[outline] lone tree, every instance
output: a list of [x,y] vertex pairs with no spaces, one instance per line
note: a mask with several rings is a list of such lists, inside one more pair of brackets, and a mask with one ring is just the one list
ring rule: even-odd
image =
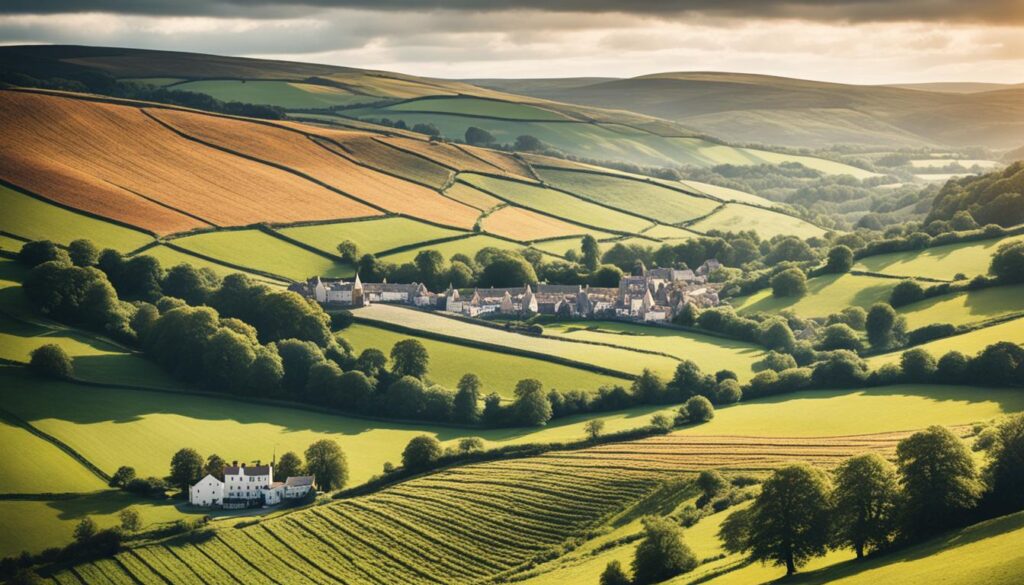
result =
[[30,355],[29,369],[36,374],[41,376],[59,379],[67,379],[73,377],[74,373],[73,362],[63,348],[55,344],[45,344],[32,351]]
[[804,295],[807,291],[807,278],[803,271],[796,267],[786,269],[773,276],[770,281],[774,297],[799,297]]
[[996,509],[1007,512],[1024,508],[1024,414],[1018,414],[1008,418],[996,428],[993,443],[987,453],[989,464],[985,471],[985,480],[990,490],[988,495]]
[[524,426],[543,426],[552,416],[552,409],[550,399],[544,394],[541,382],[534,379],[525,379],[518,382],[515,389],[516,400],[513,405],[515,421]]
[[440,444],[437,439],[428,435],[422,435],[412,438],[403,451],[402,457],[403,467],[411,471],[420,471],[428,469],[441,457],[443,451]]
[[464,137],[467,144],[480,146],[484,146],[495,143],[496,141],[495,137],[487,131],[474,126],[469,126],[465,132]]
[[183,448],[173,455],[170,465],[170,473],[167,479],[170,484],[181,489],[183,495],[186,494],[190,485],[195,483],[203,477],[203,473],[204,461],[202,457],[196,450],[188,448]]
[[632,565],[634,585],[645,585],[666,580],[677,575],[691,571],[697,566],[698,562],[693,552],[684,542],[679,527],[667,519],[655,517],[644,518],[644,536],[636,550]]
[[976,505],[981,494],[981,487],[971,454],[961,440],[949,430],[941,426],[932,426],[925,430],[914,434],[897,444],[897,464],[903,489],[903,532],[910,537],[926,536],[936,531],[955,526],[962,522],[966,512]]
[[684,404],[688,422],[697,424],[707,422],[714,418],[714,408],[710,400],[703,396],[692,396]]
[[849,458],[835,470],[834,508],[837,543],[853,547],[858,558],[862,558],[867,549],[877,550],[887,546],[895,528],[897,500],[899,496],[895,468],[876,452]]
[[313,443],[305,450],[306,471],[315,477],[316,484],[323,491],[329,491],[343,488],[348,481],[348,470],[346,457],[340,447],[335,441],[324,439]]
[[596,270],[599,264],[600,258],[600,248],[596,238],[589,234],[583,237],[581,244],[581,248],[582,254],[581,263],[588,271],[592,272]]
[[750,519],[748,543],[752,560],[786,566],[787,575],[791,575],[810,558],[825,554],[829,538],[829,480],[823,472],[805,464],[797,464],[778,469],[762,486],[762,492],[755,501]]
[[596,440],[601,435],[605,426],[605,421],[598,419],[592,419],[585,424],[584,429],[589,440]]
[[621,563],[617,560],[613,560],[607,564],[605,569],[600,576],[599,585],[631,585],[631,580],[622,567]]
[[122,530],[131,533],[136,532],[141,529],[142,525],[141,517],[138,511],[132,507],[123,509],[119,514],[120,524]]
[[284,478],[302,475],[303,465],[301,457],[295,453],[290,451],[283,454],[274,469],[275,475]]
[[340,256],[344,262],[355,265],[358,261],[359,257],[358,245],[350,240],[345,240],[337,245],[337,249]]
[[851,249],[844,245],[839,245],[829,249],[825,271],[832,273],[844,273],[849,272],[853,265],[853,253]]
[[428,352],[421,342],[415,339],[405,339],[396,343],[391,350],[392,372],[395,377],[410,376],[417,378],[421,378],[426,374],[429,361]]

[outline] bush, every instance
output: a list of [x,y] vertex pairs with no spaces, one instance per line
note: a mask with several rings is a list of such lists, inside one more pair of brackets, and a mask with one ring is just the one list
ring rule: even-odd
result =
[[853,265],[853,253],[851,249],[844,245],[840,245],[834,247],[829,250],[825,271],[831,273],[844,273],[849,272]]
[[773,350],[768,352],[763,359],[754,364],[754,370],[770,370],[778,372],[788,369],[797,367],[797,364],[793,356],[787,353],[778,352]]
[[34,267],[40,264],[51,261],[55,261],[61,264],[68,265],[72,263],[68,252],[59,247],[51,241],[47,240],[26,242],[21,248],[18,255],[18,261],[28,267]]
[[426,435],[421,435],[411,439],[403,451],[402,457],[403,467],[411,471],[419,471],[431,468],[434,464],[441,456],[443,451],[440,444],[436,438]]
[[1009,283],[1019,283],[1024,282],[1024,241],[1016,241],[1002,244],[998,249],[991,261],[989,272],[1002,282]]
[[957,333],[957,328],[951,324],[943,323],[935,323],[910,331],[907,336],[908,344],[912,345],[916,345],[936,339],[952,336]]
[[718,383],[714,395],[716,404],[730,404],[738,402],[742,399],[742,392],[740,384],[735,379],[727,379]]
[[778,297],[799,297],[804,295],[807,291],[807,278],[803,271],[797,268],[789,268],[780,272],[771,278],[770,283],[772,288],[773,296]]
[[30,353],[29,369],[39,376],[61,379],[67,379],[74,376],[74,367],[72,361],[63,348],[55,344],[46,344],[35,349]]
[[714,418],[714,407],[708,399],[702,396],[693,396],[686,401],[685,406],[687,418],[690,423],[702,423],[707,422]]
[[838,323],[829,326],[825,329],[818,345],[819,349],[827,351],[834,350],[844,350],[859,351],[862,347],[862,343],[856,331],[846,324]]
[[890,295],[890,303],[892,307],[900,307],[922,300],[925,296],[925,292],[922,286],[915,280],[910,279],[903,280],[894,287]]
[[901,360],[900,364],[906,381],[912,383],[923,383],[930,382],[935,376],[937,369],[937,365],[935,359],[926,350],[919,348],[915,348],[904,352],[901,356]]

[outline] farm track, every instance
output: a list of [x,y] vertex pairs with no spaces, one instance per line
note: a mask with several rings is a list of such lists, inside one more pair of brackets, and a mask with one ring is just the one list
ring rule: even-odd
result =
[[882,434],[808,438],[775,438],[673,434],[525,458],[455,467],[400,483],[375,493],[300,510],[242,528],[221,528],[208,540],[186,545],[150,545],[119,554],[115,559],[93,562],[53,576],[54,583],[202,583],[223,571],[244,580],[255,571],[263,575],[259,583],[380,585],[398,580],[409,584],[477,583],[526,569],[564,545],[641,501],[666,480],[707,468],[763,472],[798,458],[829,468],[852,455],[871,450],[892,457],[897,443],[910,432]]

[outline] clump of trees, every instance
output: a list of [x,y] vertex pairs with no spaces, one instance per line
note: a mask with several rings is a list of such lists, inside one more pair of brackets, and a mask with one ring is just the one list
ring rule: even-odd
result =
[[61,346],[54,344],[45,344],[30,352],[29,369],[36,374],[40,376],[58,379],[71,379],[74,375],[74,366],[72,360]]
[[1024,484],[1024,472],[1019,464],[1019,455],[1024,449],[1024,414],[1008,417],[993,434],[999,438],[988,444],[986,469],[980,474],[964,442],[946,427],[934,426],[907,437],[897,445],[895,466],[876,454],[857,455],[843,462],[832,475],[803,464],[786,466],[771,474],[750,508],[733,513],[723,522],[719,535],[727,551],[748,553],[751,559],[785,567],[790,575],[809,560],[831,549],[853,548],[858,558],[928,538],[937,533],[989,516],[1024,508],[1021,488]]

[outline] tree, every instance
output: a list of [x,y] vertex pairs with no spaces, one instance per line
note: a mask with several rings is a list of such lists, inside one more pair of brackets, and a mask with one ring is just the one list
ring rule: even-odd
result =
[[519,135],[515,140],[513,146],[513,150],[520,152],[536,152],[544,150],[545,147],[543,142],[534,136],[530,135]]
[[466,129],[464,136],[466,144],[480,146],[484,146],[495,143],[496,140],[492,134],[485,130],[474,126],[471,126]]
[[441,137],[441,132],[435,124],[431,123],[417,123],[412,126],[412,131],[434,137]]
[[863,345],[857,332],[847,325],[842,323],[836,323],[825,328],[818,344],[818,348],[825,351],[838,350],[844,350],[859,351]]
[[[587,270],[592,272],[596,270],[599,264],[601,254],[599,245],[595,237],[587,233],[582,239],[581,244],[582,258],[581,256],[581,263]],[[621,276],[621,271],[618,272]]]
[[891,291],[889,301],[892,307],[901,307],[922,300],[925,296],[925,292],[922,286],[915,280],[911,279],[907,279],[899,282]]
[[667,395],[667,388],[665,382],[656,374],[652,370],[645,368],[642,373],[632,384],[632,392],[637,401],[644,404],[658,404],[666,401]]
[[759,327],[758,337],[762,345],[769,349],[786,353],[791,352],[796,343],[796,340],[791,328],[785,319],[781,318],[774,318],[764,321]]
[[332,397],[329,403],[338,408],[355,412],[364,412],[369,410],[371,406],[375,389],[373,381],[362,372],[357,370],[342,373],[339,379],[339,393]]
[[727,379],[718,383],[714,393],[715,403],[720,405],[736,403],[740,401],[742,397],[742,389],[738,381],[733,379]]
[[868,312],[866,323],[866,328],[869,341],[875,347],[884,348],[900,343],[906,321],[896,313],[892,306],[886,303],[875,303]]
[[795,464],[778,469],[763,483],[761,493],[754,502],[750,520],[749,547],[752,560],[786,566],[787,576],[792,574],[809,559],[825,554],[829,536],[830,485],[827,476],[821,471],[805,464]]
[[254,359],[250,365],[247,376],[248,382],[247,387],[255,396],[266,397],[275,396],[280,392],[285,373],[284,364],[275,344],[257,347]]
[[839,245],[829,249],[825,271],[831,273],[844,273],[849,272],[853,265],[853,253],[851,249],[844,245]]
[[621,563],[617,560],[613,560],[607,564],[600,577],[599,585],[631,585],[631,580],[622,567]]
[[438,290],[447,283],[443,282],[447,276],[448,270],[444,257],[437,250],[429,249],[418,252],[414,259],[414,263],[417,268],[419,280],[432,290]]
[[71,359],[61,346],[54,344],[45,344],[30,352],[29,369],[39,376],[61,379],[67,379],[74,376],[74,367]]
[[812,377],[813,382],[823,388],[843,388],[856,386],[861,384],[868,378],[868,367],[864,360],[851,351],[845,350],[836,350],[831,352],[814,366]]
[[542,384],[536,379],[523,379],[518,382],[515,389],[516,398],[513,404],[513,411],[516,422],[524,426],[544,426],[552,416],[552,409],[550,400],[543,392]]
[[713,377],[702,373],[699,366],[691,360],[682,360],[677,366],[672,379],[668,385],[676,394],[675,398],[683,398],[695,395],[708,395],[713,389],[715,382]]
[[223,471],[226,465],[226,461],[217,454],[211,454],[207,459],[204,465],[203,472],[205,474],[211,475],[222,481],[224,480]]
[[463,288],[468,287],[474,282],[474,273],[471,267],[462,261],[452,261],[450,263],[447,275],[448,284],[455,288]]
[[73,535],[76,541],[80,543],[86,542],[96,535],[98,529],[94,520],[90,517],[86,516],[79,521],[74,530]]
[[862,558],[867,549],[877,550],[887,546],[895,527],[897,504],[899,494],[895,468],[876,452],[849,458],[835,470],[834,508],[837,543],[854,548],[857,558]]
[[717,470],[704,470],[698,476],[696,483],[698,487],[702,490],[704,500],[708,501],[715,496],[724,491],[730,486],[728,482]]
[[68,250],[68,255],[71,261],[75,266],[84,267],[91,267],[97,264],[99,257],[99,249],[89,239],[77,239],[69,243]]
[[142,525],[141,517],[138,511],[132,507],[122,509],[119,515],[121,529],[127,532],[132,533],[136,532],[141,529]]
[[605,426],[605,421],[598,419],[592,419],[585,424],[584,429],[588,438],[592,441],[597,439],[601,434]]
[[188,487],[203,477],[204,460],[200,454],[193,449],[187,448],[183,448],[176,452],[171,460],[168,481],[173,485],[179,487],[183,494],[187,494]]
[[957,383],[965,381],[969,366],[969,358],[960,352],[954,350],[946,353],[939,359],[936,372],[937,376],[948,383]]
[[392,365],[392,374],[397,377],[410,376],[417,378],[421,378],[426,374],[429,362],[429,356],[427,350],[419,340],[413,339],[406,339],[395,343],[390,354]]
[[597,267],[589,276],[588,281],[590,285],[598,287],[617,287],[623,276],[623,271],[616,266],[609,264],[605,264]]
[[343,488],[348,480],[348,470],[346,457],[338,444],[334,441],[327,439],[322,439],[311,444],[304,453],[306,461],[306,472],[315,477],[316,484],[323,491],[329,491]]
[[457,387],[457,392],[454,399],[454,404],[453,413],[455,421],[469,424],[474,424],[478,422],[480,417],[480,407],[479,409],[481,382],[479,377],[471,373],[466,373],[459,381]]
[[688,422],[693,423],[702,423],[707,422],[714,418],[714,408],[710,401],[705,396],[692,396],[686,401],[685,406]]
[[983,476],[989,489],[988,496],[997,510],[1008,512],[1024,508],[1024,413],[1011,416],[996,427],[992,445],[987,451],[988,465]]
[[72,262],[68,252],[64,250],[51,241],[47,240],[41,240],[39,241],[34,241],[23,244],[18,255],[18,261],[22,264],[28,267],[34,267],[44,263],[53,261],[63,265],[70,265]]
[[426,399],[426,389],[420,379],[409,376],[403,376],[391,384],[386,390],[383,403],[386,413],[397,418],[421,418],[424,411]]
[[247,373],[255,359],[258,343],[226,327],[222,327],[206,341],[202,367],[205,371],[205,382],[212,388],[219,390],[225,389],[234,394],[242,394],[247,388],[248,377],[238,373]]
[[677,575],[692,571],[698,564],[697,558],[683,540],[681,532],[677,525],[664,518],[648,517],[643,520],[644,528],[643,538],[636,549],[632,563],[633,583],[637,585],[644,585],[664,581]]
[[480,285],[487,287],[505,287],[520,286],[537,282],[536,273],[532,265],[519,255],[504,254],[497,257],[491,262],[485,265],[480,276]]
[[143,300],[154,301],[161,296],[161,283],[164,279],[164,271],[160,264],[159,260],[154,257],[145,255],[133,256],[122,265],[117,279],[112,279],[112,283],[122,299],[133,300]]
[[458,452],[464,454],[482,451],[484,448],[483,440],[479,437],[464,437],[458,441]]
[[914,383],[925,383],[929,382],[934,378],[937,371],[937,365],[935,360],[928,351],[922,348],[915,348],[904,352],[901,356],[900,362],[902,371],[907,382]]
[[940,530],[958,525],[965,518],[965,513],[977,503],[981,493],[974,462],[969,452],[960,439],[945,427],[932,426],[901,441],[897,446],[897,465],[904,494],[903,503],[903,533],[911,537],[923,537]]
[[355,368],[370,377],[375,378],[379,378],[382,373],[386,371],[387,365],[387,358],[383,352],[375,348],[367,348],[361,352],[355,363]]
[[443,452],[441,445],[436,438],[428,435],[422,435],[412,438],[403,451],[402,457],[403,467],[411,471],[420,471],[428,469],[440,458]]
[[132,480],[136,478],[136,472],[134,468],[129,466],[120,466],[113,475],[109,483],[110,487],[123,488],[127,486]]
[[773,265],[783,261],[798,262],[815,260],[819,259],[809,245],[805,242],[794,236],[790,236],[779,239],[770,249],[764,258],[765,265]]
[[770,283],[774,297],[799,297],[804,295],[807,291],[807,279],[805,273],[798,268],[789,268],[779,272],[770,279]]
[[1000,245],[991,261],[989,272],[1004,283],[1017,283],[1024,282],[1024,241],[1014,241]]
[[213,271],[207,268],[197,268],[190,264],[183,263],[174,266],[168,270],[161,284],[163,294],[185,300],[190,305],[204,304],[219,284],[219,279]]
[[303,462],[300,456],[294,452],[290,451],[283,454],[280,459],[276,462],[275,475],[282,478],[293,477],[298,476],[303,474]]
[[1003,385],[1019,384],[1024,373],[1024,348],[1014,343],[1003,341],[989,345],[972,361],[971,368],[975,379],[984,381],[986,384]]

